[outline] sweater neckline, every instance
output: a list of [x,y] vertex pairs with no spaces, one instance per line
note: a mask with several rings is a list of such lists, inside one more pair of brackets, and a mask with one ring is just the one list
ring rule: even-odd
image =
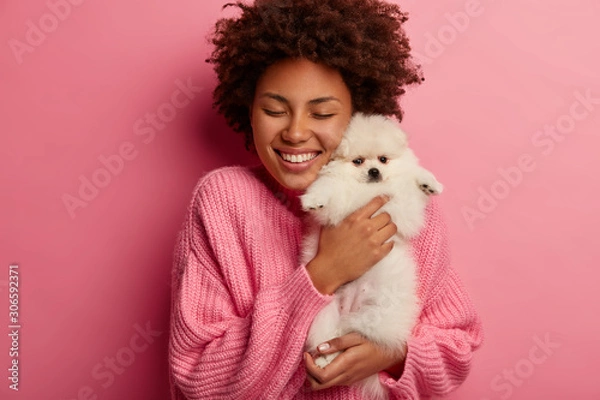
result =
[[302,190],[295,190],[289,189],[281,185],[266,169],[262,163],[251,168],[255,174],[265,185],[279,201],[295,215],[300,216],[304,214],[301,206],[300,197],[306,191]]

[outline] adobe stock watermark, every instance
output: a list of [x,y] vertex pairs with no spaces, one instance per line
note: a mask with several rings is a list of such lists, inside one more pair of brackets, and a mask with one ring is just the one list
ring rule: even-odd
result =
[[148,321],[144,327],[137,323],[133,327],[135,332],[130,338],[127,344],[117,350],[114,354],[104,357],[103,360],[94,365],[90,373],[93,382],[80,387],[75,395],[60,400],[97,400],[101,398],[99,394],[112,386],[119,376],[123,375],[134,363],[140,355],[147,351],[154,342],[159,337],[165,332],[153,330]]
[[[462,216],[469,229],[473,231],[477,222],[484,220],[517,188],[526,180],[527,175],[537,168],[536,156],[528,152],[520,155],[511,165],[497,168],[496,172],[498,176],[492,183],[477,188],[478,197],[472,205],[464,206],[461,209]],[[554,123],[546,124],[531,136],[531,143],[536,151],[544,157],[550,156],[554,151],[558,143],[564,142],[568,136],[574,132],[578,124],[591,116],[600,104],[600,97],[595,97],[590,88],[584,91],[576,90],[573,95],[574,99],[569,106],[566,112],[557,117]]]
[[21,331],[22,325],[21,326],[20,301],[20,271],[19,264],[15,264],[8,265],[8,276],[9,296],[8,294],[9,304],[7,314],[9,318],[7,327],[8,331],[9,343],[8,354],[10,358],[10,365],[8,372],[9,389],[19,392],[20,376],[20,371],[22,368],[22,362],[20,356],[21,347],[20,344]]
[[[447,11],[444,15],[446,23],[441,26],[434,32],[429,31],[425,33],[426,42],[422,52],[412,50],[413,55],[419,64],[423,64],[430,65],[445,52],[445,50],[456,42],[460,35],[464,34],[471,25],[473,19],[481,17],[484,13],[485,9],[480,0],[467,0],[463,6],[463,10],[451,13]],[[493,0],[488,1],[493,2]]]
[[83,4],[85,0],[46,0],[47,10],[36,20],[28,19],[26,22],[26,27],[24,35],[22,39],[12,38],[8,39],[8,44],[18,65],[21,65],[24,61],[24,55],[32,53],[43,44],[45,43],[49,35],[56,31],[62,22],[69,18],[74,7],[77,7]]
[[[97,160],[100,165],[89,174],[80,174],[77,192],[72,193],[63,193],[61,199],[69,216],[74,219],[78,210],[87,207],[92,201],[98,197],[102,190],[109,186],[113,180],[121,174],[127,165],[137,158],[139,154],[139,148],[131,141],[125,141],[118,145],[113,154],[97,156]],[[190,77],[185,82],[179,79],[175,81],[176,88],[171,94],[169,100],[160,104],[154,112],[146,112],[144,116],[137,119],[133,125],[133,135],[145,145],[148,145],[154,141],[158,133],[164,130],[177,116],[180,111],[189,105],[204,88],[194,85]]]
[[563,344],[555,338],[550,338],[550,333],[545,333],[542,338],[536,335],[532,338],[533,344],[526,355],[517,361],[513,365],[494,376],[490,384],[490,388],[493,393],[492,397],[486,397],[479,400],[488,400],[497,399],[506,400],[513,396],[516,390],[523,386],[528,379],[544,364],[548,361]]

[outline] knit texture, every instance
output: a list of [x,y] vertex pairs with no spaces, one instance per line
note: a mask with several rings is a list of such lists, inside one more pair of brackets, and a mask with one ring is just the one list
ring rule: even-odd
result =
[[[360,400],[360,392],[352,387],[336,387],[317,392],[304,389],[306,374],[302,357],[305,340],[313,318],[333,297],[320,294],[314,287],[303,265],[298,264],[303,228],[303,217],[297,192],[284,189],[260,166],[254,168],[226,167],[207,174],[198,182],[175,248],[174,259],[169,350],[169,362],[172,400],[197,399],[283,399]],[[422,309],[418,322],[408,343],[408,351],[402,376],[397,380],[385,372],[380,372],[380,379],[390,390],[392,399],[417,399],[447,394],[462,383],[469,373],[473,351],[481,345],[483,338],[481,322],[459,278],[450,266],[446,230],[436,201],[432,198],[426,209],[426,225],[413,244],[418,273],[418,293]]]

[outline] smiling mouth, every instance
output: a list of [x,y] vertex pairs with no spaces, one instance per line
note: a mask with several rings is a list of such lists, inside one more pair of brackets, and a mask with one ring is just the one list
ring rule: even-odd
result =
[[284,153],[278,150],[276,150],[276,152],[284,161],[292,163],[301,163],[310,161],[317,157],[320,154],[317,152],[311,152],[300,154],[292,154]]

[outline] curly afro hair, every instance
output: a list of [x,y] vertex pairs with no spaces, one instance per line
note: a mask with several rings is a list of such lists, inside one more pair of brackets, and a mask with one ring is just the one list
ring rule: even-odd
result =
[[213,93],[214,105],[234,131],[245,134],[247,149],[252,146],[252,131],[249,112],[258,79],[270,65],[287,58],[304,58],[316,63],[323,64],[338,70],[351,93],[354,110],[369,114],[376,113],[395,117],[401,122],[403,114],[398,102],[399,97],[405,93],[404,86],[423,81],[421,66],[414,63],[410,55],[409,40],[401,25],[409,18],[397,5],[378,0],[257,0],[251,5],[240,2],[226,4],[223,8],[231,6],[237,7],[242,11],[238,17],[218,19],[209,41],[216,47],[206,62],[214,64],[218,79],[218,84]]

